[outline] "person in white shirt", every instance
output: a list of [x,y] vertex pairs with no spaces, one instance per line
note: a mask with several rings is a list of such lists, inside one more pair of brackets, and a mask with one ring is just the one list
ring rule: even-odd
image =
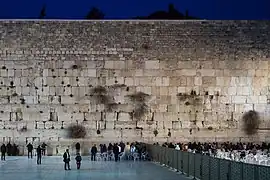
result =
[[136,152],[136,148],[133,144],[130,149],[131,154],[135,153]]
[[178,144],[177,144],[175,148],[175,150],[180,150],[180,148]]

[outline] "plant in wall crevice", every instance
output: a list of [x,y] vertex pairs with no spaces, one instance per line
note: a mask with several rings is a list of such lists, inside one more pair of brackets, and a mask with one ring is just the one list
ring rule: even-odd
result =
[[190,94],[186,93],[178,93],[177,96],[179,101],[184,102],[185,105],[188,106],[190,105],[195,106],[202,104],[202,100],[198,94],[197,94],[195,90],[191,90]]
[[170,129],[168,129],[169,133],[168,131],[168,137],[171,137],[171,133]]
[[125,88],[128,87],[124,84],[115,84],[111,86],[110,87],[110,88],[115,89],[121,88]]
[[134,106],[134,109],[132,113],[130,113],[130,117],[132,114],[132,119],[139,120],[140,120],[144,119],[146,115],[149,111],[149,108],[146,102],[150,96],[150,95],[147,94],[142,92],[138,92],[127,96],[129,97],[129,98],[132,102]]
[[27,126],[26,125],[24,126],[20,129],[20,132],[27,132]]
[[80,138],[85,138],[86,134],[88,133],[86,133],[86,129],[83,125],[77,124],[79,125],[75,124],[71,124],[67,129],[69,139],[70,138],[75,138],[73,139]]
[[98,104],[107,104],[109,103],[109,99],[107,89],[105,87],[101,86],[95,86],[97,87],[92,88],[91,92],[91,96],[93,96],[94,97]]
[[253,135],[257,133],[259,127],[260,121],[260,117],[258,113],[259,112],[253,111],[255,110],[251,110],[245,113],[244,114],[242,118],[244,126],[243,128],[245,133],[248,135]]
[[154,136],[156,137],[158,134],[158,130],[156,128],[153,132]]
[[114,102],[112,103],[105,104],[107,105],[105,107],[107,112],[114,112],[117,108],[118,104]]

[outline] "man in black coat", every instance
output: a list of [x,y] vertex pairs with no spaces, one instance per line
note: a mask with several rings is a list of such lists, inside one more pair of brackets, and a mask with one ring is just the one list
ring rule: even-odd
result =
[[97,151],[96,143],[91,149],[91,161],[96,161],[96,157]]
[[65,163],[64,168],[66,170],[71,170],[70,167],[70,156],[69,151],[67,148],[66,151],[63,156],[63,162]]
[[33,152],[32,154],[33,150],[33,146],[30,142],[27,146],[28,152],[28,158],[30,158],[30,155],[32,159],[33,157]]
[[75,146],[77,154],[78,153],[80,152],[80,143],[78,141]]
[[10,142],[9,141],[6,147],[8,156],[11,156],[12,154],[12,146]]
[[42,153],[43,157],[44,155],[45,157],[46,147],[48,145],[43,142],[41,146]]
[[118,144],[114,144],[113,148],[113,152],[115,157],[115,161],[116,163],[119,159],[119,149]]
[[5,158],[6,150],[7,150],[5,145],[4,143],[1,147],[1,160],[4,160],[5,162]]
[[41,163],[42,149],[40,145],[39,145],[36,151],[37,151],[37,164],[41,164]]

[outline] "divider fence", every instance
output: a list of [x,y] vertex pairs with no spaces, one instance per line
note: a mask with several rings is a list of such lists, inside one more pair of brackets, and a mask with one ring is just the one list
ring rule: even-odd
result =
[[172,168],[189,177],[193,177],[193,179],[202,180],[270,180],[270,167],[266,166],[251,164],[240,162],[211,157],[211,156],[181,151],[169,148],[156,145],[147,145],[147,149],[153,161],[160,163]]

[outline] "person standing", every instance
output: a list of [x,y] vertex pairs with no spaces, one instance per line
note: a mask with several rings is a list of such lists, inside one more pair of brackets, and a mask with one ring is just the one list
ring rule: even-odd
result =
[[4,143],[1,147],[1,160],[4,160],[5,162],[5,157],[7,149]]
[[81,153],[77,153],[76,157],[75,157],[77,168],[78,169],[80,169],[82,158],[80,154]]
[[46,148],[47,144],[46,144],[43,142],[41,146],[42,150],[42,155],[45,156]]
[[37,149],[37,164],[41,164],[42,148],[41,149],[40,144]]
[[28,152],[28,157],[29,159],[31,155],[31,160],[33,157],[33,152],[32,154],[33,150],[33,146],[30,142],[27,146]]
[[80,151],[80,143],[78,141],[75,146],[76,152],[79,153]]
[[119,149],[118,144],[114,144],[113,151],[115,159],[115,161],[116,163],[119,159]]
[[97,148],[95,143],[94,145],[91,149],[91,161],[96,161]]
[[12,146],[10,142],[9,141],[6,147],[8,156],[11,156],[12,154]]
[[66,151],[63,156],[63,160],[65,164],[64,167],[65,170],[71,170],[70,167],[70,156],[69,151],[67,148]]

